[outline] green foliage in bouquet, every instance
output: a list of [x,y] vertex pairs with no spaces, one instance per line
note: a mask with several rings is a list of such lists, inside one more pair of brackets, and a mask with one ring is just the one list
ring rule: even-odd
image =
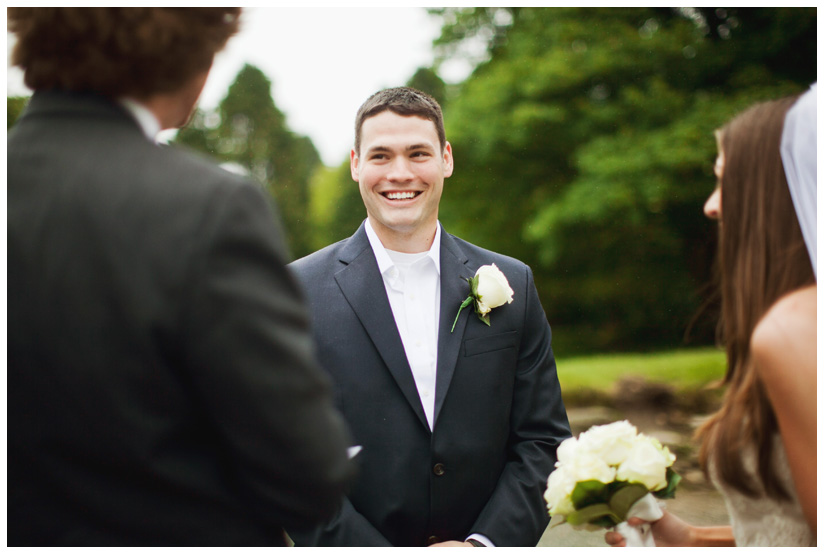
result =
[[[637,501],[649,492],[643,484],[623,482],[613,482],[609,484],[605,484],[596,480],[578,482],[571,495],[574,506],[577,510],[566,516],[566,522],[574,526],[581,526],[590,524],[605,528],[613,527],[617,524],[626,520],[629,509]],[[681,476],[672,469],[667,468],[667,487],[651,493],[656,497],[662,499],[669,499],[674,497],[676,487],[681,480]]]

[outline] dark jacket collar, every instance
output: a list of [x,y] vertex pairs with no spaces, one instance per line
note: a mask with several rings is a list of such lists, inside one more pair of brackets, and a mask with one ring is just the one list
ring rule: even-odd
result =
[[34,92],[21,117],[53,116],[58,115],[81,117],[96,117],[116,119],[132,124],[136,130],[140,131],[139,125],[127,110],[113,99],[94,93],[75,92],[56,90],[39,90]]

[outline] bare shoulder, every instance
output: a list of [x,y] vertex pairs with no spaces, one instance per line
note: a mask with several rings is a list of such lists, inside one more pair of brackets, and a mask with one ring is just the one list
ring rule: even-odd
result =
[[807,365],[812,361],[815,369],[816,357],[816,329],[817,321],[816,284],[792,292],[784,296],[774,303],[757,325],[751,337],[751,352],[761,373],[767,372],[790,363],[796,366],[802,364]]

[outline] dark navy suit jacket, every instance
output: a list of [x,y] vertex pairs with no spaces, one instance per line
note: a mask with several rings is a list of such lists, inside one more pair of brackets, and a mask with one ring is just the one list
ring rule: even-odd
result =
[[[570,434],[551,347],[551,333],[528,266],[516,260],[478,247],[445,233],[441,233],[441,292],[434,429],[430,432],[373,252],[363,225],[353,236],[290,264],[308,294],[319,359],[333,378],[337,402],[363,451],[358,455],[358,478],[341,512],[321,530],[289,532],[299,545],[422,546],[438,541],[463,540],[471,533],[484,534],[498,546],[535,546],[549,522],[543,496],[547,477],[554,467],[556,447]],[[460,304],[469,295],[468,281],[480,266],[494,263],[502,270],[514,291],[514,302],[491,310],[489,328],[477,318],[471,307],[463,310],[452,334],[451,328]]]

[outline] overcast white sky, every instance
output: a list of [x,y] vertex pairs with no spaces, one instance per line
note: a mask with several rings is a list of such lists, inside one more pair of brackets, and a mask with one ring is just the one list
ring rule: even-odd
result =
[[[358,107],[367,97],[381,88],[403,85],[418,67],[430,65],[433,61],[432,40],[439,35],[440,23],[421,7],[405,8],[274,8],[257,7],[245,9],[240,33],[231,39],[225,50],[217,56],[200,103],[203,108],[214,108],[225,95],[230,84],[246,62],[260,68],[273,83],[273,97],[278,108],[285,113],[291,130],[311,138],[326,165],[335,167],[348,157],[353,138],[353,120]],[[8,68],[7,95],[31,94],[22,84],[20,73],[16,68]],[[441,76],[452,83],[466,76],[468,68],[455,64],[445,68]]]

